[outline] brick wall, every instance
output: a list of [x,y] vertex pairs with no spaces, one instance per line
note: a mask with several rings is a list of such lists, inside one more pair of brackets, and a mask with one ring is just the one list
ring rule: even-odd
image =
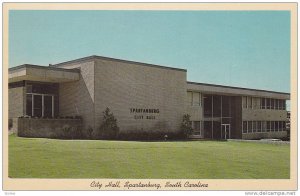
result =
[[17,128],[17,135],[23,137],[34,137],[47,138],[51,138],[57,136],[62,132],[64,128],[78,129],[81,130],[82,128],[82,123],[81,119],[45,119],[25,118],[17,118],[17,122],[16,120],[17,125],[15,125]]
[[95,108],[94,101],[94,62],[92,61],[90,62],[80,63],[62,66],[61,68],[80,68],[81,71],[80,80],[75,82],[64,83],[60,83],[59,90],[59,116],[70,116],[77,115],[82,116],[83,120],[83,129],[86,130],[89,126],[95,129],[94,118],[94,106]]
[[[182,117],[185,112],[186,92],[186,72],[178,70],[139,65],[132,63],[97,59],[95,67],[95,122],[96,126],[99,126],[102,120],[103,112],[108,106],[114,114],[118,121],[118,124],[121,132],[138,131],[179,131],[181,120],[182,122]],[[155,109],[159,109],[159,113],[153,114],[131,113],[130,108]],[[135,116],[143,116],[143,119],[135,119]],[[156,119],[146,119],[148,116],[152,116]]]
[[9,107],[9,118],[13,118],[23,116],[25,113],[25,96],[24,87],[18,87],[14,88],[10,88],[9,91],[9,98],[8,100],[9,104],[8,109]]

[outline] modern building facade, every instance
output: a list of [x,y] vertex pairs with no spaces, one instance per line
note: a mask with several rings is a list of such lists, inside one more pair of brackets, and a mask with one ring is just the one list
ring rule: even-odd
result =
[[82,129],[86,130],[91,128],[95,130],[99,127],[102,119],[102,113],[108,106],[117,119],[121,132],[142,131],[166,131],[179,132],[183,114],[190,114],[194,131],[191,137],[215,139],[227,139],[231,138],[240,139],[281,138],[286,137],[287,133],[285,124],[287,120],[286,101],[290,99],[289,93],[285,93],[269,91],[226,86],[189,82],[186,79],[187,70],[137,62],[97,56],[92,56],[83,58],[48,66],[49,67],[25,64],[9,69],[9,117],[14,123],[20,116],[30,116],[44,119],[62,116],[80,116],[82,120]]

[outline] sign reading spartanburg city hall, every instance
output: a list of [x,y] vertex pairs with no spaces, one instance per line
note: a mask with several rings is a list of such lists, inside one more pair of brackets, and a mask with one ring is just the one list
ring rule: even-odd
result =
[[154,120],[156,118],[155,114],[159,114],[159,109],[154,109],[138,108],[130,108],[130,113],[135,114],[134,117],[134,119],[147,119]]

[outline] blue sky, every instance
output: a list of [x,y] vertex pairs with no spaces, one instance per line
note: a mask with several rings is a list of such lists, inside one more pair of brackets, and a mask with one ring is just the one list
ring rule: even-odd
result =
[[11,67],[26,63],[30,64],[45,65],[57,63],[92,55],[97,55],[188,69],[187,76],[188,81],[236,86],[285,92],[290,92],[290,13],[286,11],[32,11],[9,11],[9,66]]

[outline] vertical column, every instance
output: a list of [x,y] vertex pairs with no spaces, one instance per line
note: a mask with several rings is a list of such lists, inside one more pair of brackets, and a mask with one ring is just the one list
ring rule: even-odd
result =
[[32,97],[32,116],[34,116],[34,95],[32,94],[31,93]]
[[223,97],[221,94],[221,105],[220,103],[221,107],[220,105],[221,109],[221,116],[220,114],[221,119],[220,117],[221,123],[221,139],[223,135],[222,123],[223,125],[222,119],[223,121],[222,116],[222,106],[223,108],[222,97]]
[[54,117],[54,96],[52,96],[52,117]]
[[42,117],[44,117],[44,108],[45,110],[44,105],[44,95],[42,93]]
[[211,100],[212,98],[211,102],[212,100],[212,113],[211,126],[212,140],[213,138],[213,132],[214,134],[213,127],[213,123],[214,125],[213,120],[213,107],[214,109],[213,104],[213,95],[211,95]]

